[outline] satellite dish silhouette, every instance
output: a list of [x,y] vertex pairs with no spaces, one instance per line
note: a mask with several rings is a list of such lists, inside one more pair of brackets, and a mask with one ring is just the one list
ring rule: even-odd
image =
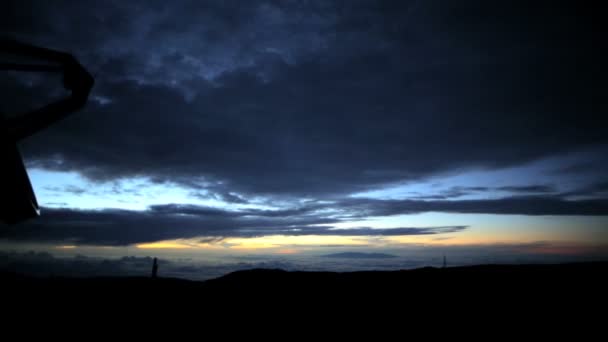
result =
[[27,72],[50,72],[63,74],[63,85],[71,94],[67,97],[46,105],[40,108],[21,115],[8,118],[0,116],[0,199],[0,221],[10,224],[20,222],[29,218],[36,217],[40,214],[38,203],[21,156],[17,147],[19,141],[45,128],[81,108],[86,104],[90,91],[94,83],[94,79],[74,57],[67,53],[34,46],[9,39],[0,39],[0,53],[11,56],[17,60],[41,60],[45,63],[0,62],[0,70]]

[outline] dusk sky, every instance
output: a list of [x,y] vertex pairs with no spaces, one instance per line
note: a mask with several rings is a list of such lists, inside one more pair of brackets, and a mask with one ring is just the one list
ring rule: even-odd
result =
[[[455,264],[595,260],[608,258],[608,142],[605,38],[598,28],[603,19],[598,10],[576,1],[243,1],[7,1],[0,12],[0,33],[25,42],[72,53],[95,76],[95,86],[84,109],[19,144],[41,209],[41,216],[16,225],[0,225],[0,249],[7,260],[32,250],[54,258],[79,256],[127,261],[150,255],[170,260],[197,260],[213,268],[228,260],[297,269],[393,268],[438,265],[444,254]],[[15,115],[62,96],[61,80],[45,75],[2,72],[0,112]],[[357,260],[346,257],[329,260],[322,255],[346,252],[386,253],[398,259]]]

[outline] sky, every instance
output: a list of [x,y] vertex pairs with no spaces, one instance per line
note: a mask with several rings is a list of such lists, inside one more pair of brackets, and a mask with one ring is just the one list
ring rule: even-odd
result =
[[[113,260],[99,271],[115,274],[149,261],[146,256],[159,256],[176,277],[205,278],[243,267],[339,270],[407,268],[440,264],[445,254],[453,264],[552,262],[608,259],[608,152],[605,43],[600,34],[601,11],[574,1],[363,1],[10,1],[0,14],[0,33],[22,41],[71,53],[94,75],[96,84],[84,109],[19,143],[41,210],[41,217],[20,224],[0,226],[0,247],[3,264],[86,274],[91,262]],[[38,74],[2,73],[0,112],[10,117],[63,96],[60,79]],[[366,253],[383,253],[387,258],[366,258]],[[342,258],[330,258],[326,255],[345,252]],[[83,265],[87,267],[65,267],[66,262]]]

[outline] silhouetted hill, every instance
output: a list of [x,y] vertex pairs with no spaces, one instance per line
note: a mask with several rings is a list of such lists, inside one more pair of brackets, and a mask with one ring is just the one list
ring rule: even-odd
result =
[[351,252],[345,252],[341,253],[337,253],[324,255],[321,257],[332,258],[337,258],[358,259],[378,259],[395,258],[398,256],[388,254],[380,253],[371,253]]
[[601,308],[606,302],[608,262],[554,265],[491,265],[440,269],[434,268],[385,272],[373,271],[340,273],[330,272],[290,272],[274,269],[258,269],[234,272],[219,278],[202,282],[165,278],[152,279],[145,277],[105,278],[38,278],[9,273],[0,274],[4,292],[11,294],[4,299],[9,308],[53,307],[70,305],[87,309],[101,307],[121,307],[127,302],[133,311],[153,306],[231,306],[256,305],[267,308],[277,305],[314,305],[343,307],[354,303],[384,307],[404,306],[409,308],[452,307],[477,305],[498,308],[531,305],[535,308],[545,310],[555,307],[593,305]]

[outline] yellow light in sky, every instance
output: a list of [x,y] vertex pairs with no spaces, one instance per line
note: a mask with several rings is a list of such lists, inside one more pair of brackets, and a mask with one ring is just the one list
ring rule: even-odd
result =
[[[575,241],[574,237],[564,234],[555,227],[549,236],[544,229],[517,226],[507,228],[488,226],[478,226],[474,225],[464,231],[449,233],[420,235],[382,236],[308,235],[296,236],[274,235],[255,237],[232,237],[204,242],[200,242],[202,238],[169,240],[135,245],[138,249],[192,249],[212,251],[225,251],[229,250],[253,252],[257,250],[281,253],[286,253],[320,247],[351,246],[355,247],[359,246],[375,248],[384,247],[397,247],[411,245],[448,246],[508,244],[520,244],[538,241],[550,241],[554,242]],[[73,248],[76,246],[60,246],[57,248]]]
[[150,243],[135,244],[136,248],[141,249],[191,249],[195,248],[202,249],[217,249],[250,250],[281,248],[280,253],[287,253],[287,251],[295,251],[293,247],[330,246],[334,245],[351,246],[366,246],[370,244],[366,237],[358,236],[319,236],[315,235],[305,236],[294,236],[273,235],[269,236],[248,238],[227,238],[217,242],[201,243],[196,240],[169,240]]
[[296,236],[272,235],[271,236],[267,236],[251,238],[235,238],[227,239],[226,242],[230,244],[233,249],[254,249],[292,247],[304,247],[327,246],[335,245],[362,246],[366,246],[370,244],[364,237],[358,236],[324,236],[314,235]]
[[483,236],[471,236],[463,237],[455,234],[429,235],[413,235],[376,237],[372,236],[322,236],[318,235],[296,236],[273,235],[249,238],[227,238],[218,242],[202,243],[195,240],[170,240],[151,243],[137,244],[136,247],[142,249],[183,249],[220,250],[246,250],[251,251],[276,249],[276,253],[286,253],[298,249],[316,247],[349,246],[355,247],[360,246],[377,247],[390,246],[395,247],[399,245],[417,244],[434,245],[470,245],[493,243],[498,242]]
[[379,247],[391,245],[391,246],[413,244],[438,245],[474,245],[500,242],[485,236],[473,235],[465,236],[454,234],[442,234],[441,236],[435,235],[413,235],[376,237],[372,236],[321,236],[317,235],[295,236],[274,235],[248,238],[227,238],[218,242],[202,243],[195,240],[171,240],[149,243],[137,244],[136,247],[140,249],[190,249],[213,250],[245,250],[249,251],[277,249],[277,253],[287,254],[301,248],[314,247],[349,246],[355,247],[360,246]]

